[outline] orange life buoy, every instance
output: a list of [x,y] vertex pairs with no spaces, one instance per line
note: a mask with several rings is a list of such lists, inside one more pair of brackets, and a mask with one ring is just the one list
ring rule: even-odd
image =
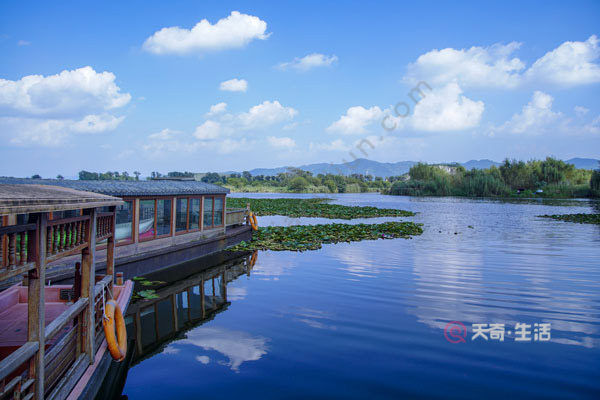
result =
[[250,212],[249,216],[249,220],[253,230],[256,231],[258,230],[258,225],[256,216],[254,213]]
[[105,309],[105,317],[103,317],[103,327],[109,351],[114,360],[121,362],[124,359],[127,353],[127,336],[126,327],[121,309],[114,299],[106,302]]
[[250,266],[253,268],[257,260],[258,250],[255,250],[252,255],[250,261]]

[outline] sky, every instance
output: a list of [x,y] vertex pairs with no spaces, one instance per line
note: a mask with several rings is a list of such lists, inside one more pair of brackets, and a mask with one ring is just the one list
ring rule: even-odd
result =
[[578,157],[600,158],[600,1],[387,2],[311,1],[294,2],[122,1],[89,2],[7,1],[0,4],[0,175],[12,176],[75,177],[78,171],[140,171],[144,177],[152,171],[225,171],[315,163],[343,163],[362,157],[383,162],[412,161],[439,162],[513,158]]

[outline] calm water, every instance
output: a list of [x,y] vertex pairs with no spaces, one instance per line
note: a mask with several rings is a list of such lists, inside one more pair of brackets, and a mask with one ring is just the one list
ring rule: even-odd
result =
[[[364,194],[334,195],[339,204],[400,208],[420,212],[417,216],[403,219],[424,223],[424,234],[415,238],[328,245],[315,252],[260,252],[250,274],[245,275],[248,259],[216,279],[218,295],[225,275],[227,302],[216,306],[203,322],[190,322],[188,327],[166,340],[130,369],[123,393],[131,399],[199,398],[205,395],[212,399],[329,398],[531,398],[600,398],[600,227],[535,218],[538,214],[599,212],[599,204],[584,201],[544,202],[505,202],[442,198],[409,198]],[[515,341],[515,324],[551,323],[551,341],[529,341]],[[505,323],[505,341],[473,339],[473,324]],[[448,321],[461,321],[467,328],[465,343],[450,343],[443,334]],[[332,222],[310,218],[261,217],[259,225]],[[174,300],[181,307],[192,304],[197,290]],[[380,223],[388,218],[367,220]],[[211,284],[205,282],[205,295]]]

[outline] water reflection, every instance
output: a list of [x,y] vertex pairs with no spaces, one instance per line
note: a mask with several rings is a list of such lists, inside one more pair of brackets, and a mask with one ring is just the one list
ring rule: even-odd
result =
[[[135,338],[135,354],[133,358],[134,365],[147,358],[159,353],[168,354],[178,354],[181,345],[192,344],[206,350],[212,349],[220,352],[229,358],[228,366],[237,371],[242,362],[255,359],[264,353],[264,338],[245,337],[243,332],[229,332],[213,328],[203,328],[199,326],[229,308],[232,300],[242,299],[245,293],[243,288],[233,288],[232,293],[228,293],[227,285],[243,275],[249,276],[256,262],[257,252],[246,256],[234,259],[214,267],[202,270],[177,281],[169,281],[170,272],[159,272],[146,277],[153,281],[163,282],[156,290],[157,299],[137,301],[129,306],[126,319],[129,338]],[[205,364],[211,360],[206,356],[199,356],[198,361]],[[176,269],[187,269],[183,265]]]

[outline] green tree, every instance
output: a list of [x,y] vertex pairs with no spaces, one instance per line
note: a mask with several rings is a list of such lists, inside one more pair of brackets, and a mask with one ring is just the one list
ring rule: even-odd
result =
[[289,185],[288,184],[288,189],[292,191],[299,192],[306,191],[309,185],[308,181],[305,178],[298,176],[291,179]]

